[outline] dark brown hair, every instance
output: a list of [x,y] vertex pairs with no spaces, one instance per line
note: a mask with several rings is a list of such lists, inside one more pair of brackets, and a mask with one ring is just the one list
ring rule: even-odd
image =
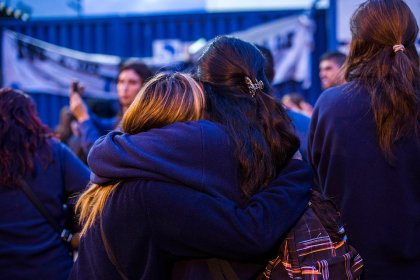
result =
[[[415,42],[419,30],[414,15],[404,1],[398,0],[370,0],[361,4],[351,18],[351,26],[352,38],[349,55],[345,69],[345,76],[348,81],[354,80],[368,89],[371,97],[371,103],[376,125],[376,129],[379,145],[389,162],[393,161],[392,145],[403,137],[413,133],[418,136],[420,115],[419,105],[420,89],[420,60],[415,46]],[[405,51],[394,52],[393,45],[404,44]]]
[[[264,73],[265,60],[260,51],[252,44],[233,37],[221,36],[214,39],[208,46],[199,60],[197,67],[197,76],[204,86],[206,97],[206,118],[223,125],[231,137],[235,147],[235,153],[240,163],[241,187],[245,196],[249,197],[265,186],[274,178],[290,159],[299,147],[299,140],[292,131],[291,123],[284,109],[276,103],[274,99],[269,93],[270,86]],[[247,77],[255,84],[261,81],[260,88],[253,94],[246,82]]]
[[142,83],[144,83],[150,78],[154,75],[151,69],[144,63],[140,61],[136,60],[129,60],[122,64],[119,70],[118,76],[118,78],[121,73],[122,72],[126,70],[132,70],[136,72],[136,73],[140,78]]
[[15,184],[18,177],[26,175],[29,172],[34,172],[34,165],[35,159],[39,159],[45,167],[51,162],[51,152],[46,139],[51,136],[49,129],[42,124],[36,113],[34,104],[31,98],[22,92],[8,88],[4,88],[0,90],[0,140],[0,184],[8,186]]
[[325,60],[332,60],[340,67],[344,64],[346,59],[346,55],[340,52],[336,51],[334,52],[327,52],[323,54],[320,58],[320,62],[324,61]]

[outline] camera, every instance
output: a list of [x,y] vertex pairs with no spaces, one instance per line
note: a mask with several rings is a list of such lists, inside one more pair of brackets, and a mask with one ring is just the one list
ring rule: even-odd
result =
[[71,88],[73,93],[76,93],[80,95],[81,93],[79,83],[77,80],[73,80],[71,84]]

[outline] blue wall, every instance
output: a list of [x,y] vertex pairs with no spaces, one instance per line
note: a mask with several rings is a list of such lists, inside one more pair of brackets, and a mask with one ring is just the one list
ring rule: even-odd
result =
[[[244,29],[279,18],[303,12],[302,10],[284,10],[280,11],[246,12],[215,13],[142,15],[123,17],[104,17],[69,19],[61,18],[41,20],[35,20],[26,22],[10,21],[0,21],[0,27],[13,30],[54,44],[90,53],[97,53],[110,54],[125,57],[145,57],[152,56],[152,42],[156,39],[166,39],[177,38],[187,41],[193,41],[200,38],[211,39],[218,35],[227,34]],[[281,92],[297,91],[303,93],[311,103],[315,102],[320,92],[320,88],[318,76],[318,63],[319,57],[327,48],[327,36],[326,32],[327,10],[317,10],[314,16],[317,25],[314,48],[312,59],[312,65],[313,87],[308,90],[302,90],[299,84],[289,83],[279,87]],[[37,103],[39,113],[45,123],[54,127],[58,121],[58,112],[63,105],[67,104],[69,98],[60,96],[51,96],[40,93],[31,93]]]

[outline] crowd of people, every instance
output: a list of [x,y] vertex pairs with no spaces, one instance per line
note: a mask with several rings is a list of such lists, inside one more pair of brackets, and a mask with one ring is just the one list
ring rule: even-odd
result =
[[[152,73],[148,66],[138,61],[129,61],[121,66],[117,79],[117,89],[120,112],[109,120],[95,115],[83,99],[83,87],[70,88],[70,105],[62,110],[63,126],[54,135],[38,118],[33,101],[26,93],[9,88],[0,89],[0,221],[0,279],[240,279],[270,279],[264,271],[269,260],[276,256],[280,244],[309,207],[318,207],[314,196],[332,200],[337,207],[343,224],[325,223],[328,232],[354,247],[363,259],[363,268],[356,274],[350,269],[339,279],[416,279],[420,265],[420,171],[420,58],[415,45],[419,31],[415,16],[403,0],[367,0],[358,7],[351,19],[352,40],[347,55],[337,52],[325,53],[319,63],[319,76],[324,91],[313,108],[299,93],[286,94],[281,101],[272,95],[271,81],[275,71],[269,52],[262,47],[230,36],[220,36],[210,41],[190,73],[168,72]],[[329,279],[325,262],[324,269],[307,272],[304,279]],[[288,260],[282,260],[286,272],[280,279],[294,279]],[[322,211],[315,211],[323,223]],[[220,266],[226,275],[214,269]]]

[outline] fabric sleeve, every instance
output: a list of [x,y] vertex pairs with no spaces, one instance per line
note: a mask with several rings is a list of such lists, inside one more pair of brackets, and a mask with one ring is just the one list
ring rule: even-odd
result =
[[317,125],[318,121],[319,107],[315,106],[311,119],[310,127],[308,135],[307,149],[308,161],[312,168],[314,173],[314,178],[315,184],[319,187],[320,185],[317,174],[317,168],[320,156],[318,152],[319,148],[314,146],[318,144],[315,140],[314,136],[316,133]]
[[328,162],[330,161],[326,159],[331,158],[330,151],[333,144],[331,135],[337,132],[335,122],[338,121],[337,117],[333,118],[328,113],[331,109],[336,110],[336,108],[340,108],[341,98],[344,94],[341,92],[337,92],[337,88],[330,88],[322,93],[315,105],[310,124],[308,139],[308,160],[312,168],[314,175],[314,184],[322,191],[324,181],[323,183],[320,176],[321,170],[329,166],[321,166],[321,161]]
[[89,171],[85,164],[78,158],[76,156],[68,147],[60,143],[61,155],[61,162],[62,166],[63,178],[65,192],[69,195],[81,192],[85,189],[89,181]]
[[80,134],[81,146],[83,150],[87,155],[94,143],[101,135],[91,119],[86,120],[86,121],[79,123],[78,130]]
[[80,134],[81,144],[83,150],[87,155],[95,142],[103,135],[108,132],[112,130],[117,126],[118,122],[118,118],[102,119],[97,117],[91,113],[91,118],[83,122],[79,123],[78,130]]
[[214,197],[186,188],[165,187],[153,186],[145,190],[146,195],[143,202],[147,208],[149,220],[155,240],[163,250],[178,256],[199,257],[209,256],[239,260],[266,254],[277,245],[300,216],[306,207],[310,197],[311,173],[307,165],[301,160],[291,160],[289,164],[277,178],[263,191],[253,196],[244,208],[240,208],[227,199]]

